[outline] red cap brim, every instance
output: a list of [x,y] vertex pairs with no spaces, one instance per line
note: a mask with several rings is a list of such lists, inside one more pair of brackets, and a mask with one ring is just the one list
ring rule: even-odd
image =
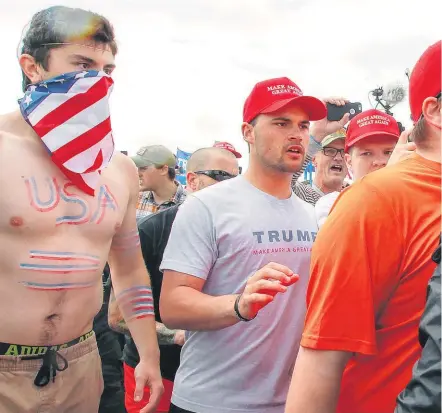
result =
[[[395,140],[399,140],[399,135],[394,134],[394,133],[385,132],[379,133],[381,132],[368,132],[370,133],[363,134],[355,139],[351,141],[349,145],[347,145],[347,141],[346,140],[345,148],[345,152],[348,152],[349,149],[357,143],[367,138],[372,137],[378,137],[380,141],[381,140],[386,137],[393,137],[397,139]],[[347,139],[348,141],[348,137],[347,135]]]
[[293,98],[281,100],[274,103],[260,111],[260,113],[269,113],[277,111],[290,104],[295,103],[305,110],[309,117],[309,120],[313,121],[317,121],[323,119],[327,116],[327,110],[325,104],[320,100],[314,97],[308,96],[299,96]]

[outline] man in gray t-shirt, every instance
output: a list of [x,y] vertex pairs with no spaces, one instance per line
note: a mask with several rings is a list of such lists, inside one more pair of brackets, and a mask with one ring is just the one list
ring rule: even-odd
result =
[[175,381],[170,412],[218,413],[282,413],[302,333],[311,249],[317,230],[313,207],[293,194],[290,187],[291,176],[302,166],[309,137],[309,121],[326,117],[325,105],[317,99],[304,96],[297,86],[286,77],[258,83],[246,101],[244,109],[243,137],[250,146],[250,165],[245,175],[221,183],[190,196],[179,210],[161,266],[164,274],[160,305],[163,322],[171,328],[180,328],[188,331]]

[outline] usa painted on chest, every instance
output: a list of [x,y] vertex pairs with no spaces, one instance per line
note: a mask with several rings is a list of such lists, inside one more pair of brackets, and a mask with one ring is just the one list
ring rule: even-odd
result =
[[[25,183],[30,204],[36,211],[43,212],[57,211],[57,206],[60,206],[58,215],[56,215],[55,222],[57,226],[64,224],[71,225],[79,225],[87,223],[100,224],[105,217],[107,211],[112,211],[116,212],[118,208],[118,204],[114,196],[107,185],[102,185],[97,189],[95,198],[85,199],[86,195],[82,194],[72,183],[68,182],[59,182],[55,177],[47,177],[41,180],[36,180],[35,177],[25,178]],[[81,195],[73,192],[81,193]]]

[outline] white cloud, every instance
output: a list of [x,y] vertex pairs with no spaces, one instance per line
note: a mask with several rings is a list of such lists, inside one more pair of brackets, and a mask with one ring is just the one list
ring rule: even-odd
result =
[[[344,0],[211,0],[111,0],[101,3],[82,0],[59,1],[64,5],[91,9],[108,17],[114,25],[120,48],[115,75],[115,89],[112,99],[112,121],[118,148],[132,152],[145,143],[162,143],[174,150],[178,146],[187,151],[212,144],[214,140],[228,140],[243,152],[247,152],[240,130],[243,103],[254,83],[269,77],[289,76],[307,93],[319,96],[343,95],[368,107],[367,92],[385,82],[399,80],[406,84],[405,67],[411,68],[424,49],[439,38],[441,6],[437,0],[410,3],[407,7],[401,0],[373,0],[369,2]],[[0,113],[16,109],[16,99],[21,95],[21,76],[15,56],[22,29],[35,11],[54,4],[43,0],[21,1],[16,5],[0,0],[1,14],[0,36],[2,40],[2,70],[3,80]],[[408,123],[408,104],[398,105],[395,114],[400,121]]]

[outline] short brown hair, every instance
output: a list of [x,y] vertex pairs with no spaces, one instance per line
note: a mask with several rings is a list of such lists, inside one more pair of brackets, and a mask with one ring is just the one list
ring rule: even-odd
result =
[[[86,40],[90,40],[98,44],[109,45],[114,57],[118,51],[113,28],[109,21],[104,17],[98,14],[78,8],[71,8],[63,6],[55,6],[37,12],[32,18],[28,28],[22,40],[21,54],[28,54],[35,58],[36,63],[41,65],[46,70],[48,70],[48,65],[50,50],[56,48],[62,47],[63,43],[68,43],[70,39],[83,37]],[[22,86],[24,91],[31,82],[23,72],[23,81]]]
[[[418,121],[415,125],[412,132],[412,139],[416,144],[418,146],[422,148],[425,148],[426,144],[426,139],[428,134],[427,127],[427,123],[424,117],[425,116],[421,116]],[[441,96],[439,96],[437,100],[440,106],[441,102]]]
[[168,167],[168,176],[171,181],[174,181],[176,177],[176,169],[174,168]]

